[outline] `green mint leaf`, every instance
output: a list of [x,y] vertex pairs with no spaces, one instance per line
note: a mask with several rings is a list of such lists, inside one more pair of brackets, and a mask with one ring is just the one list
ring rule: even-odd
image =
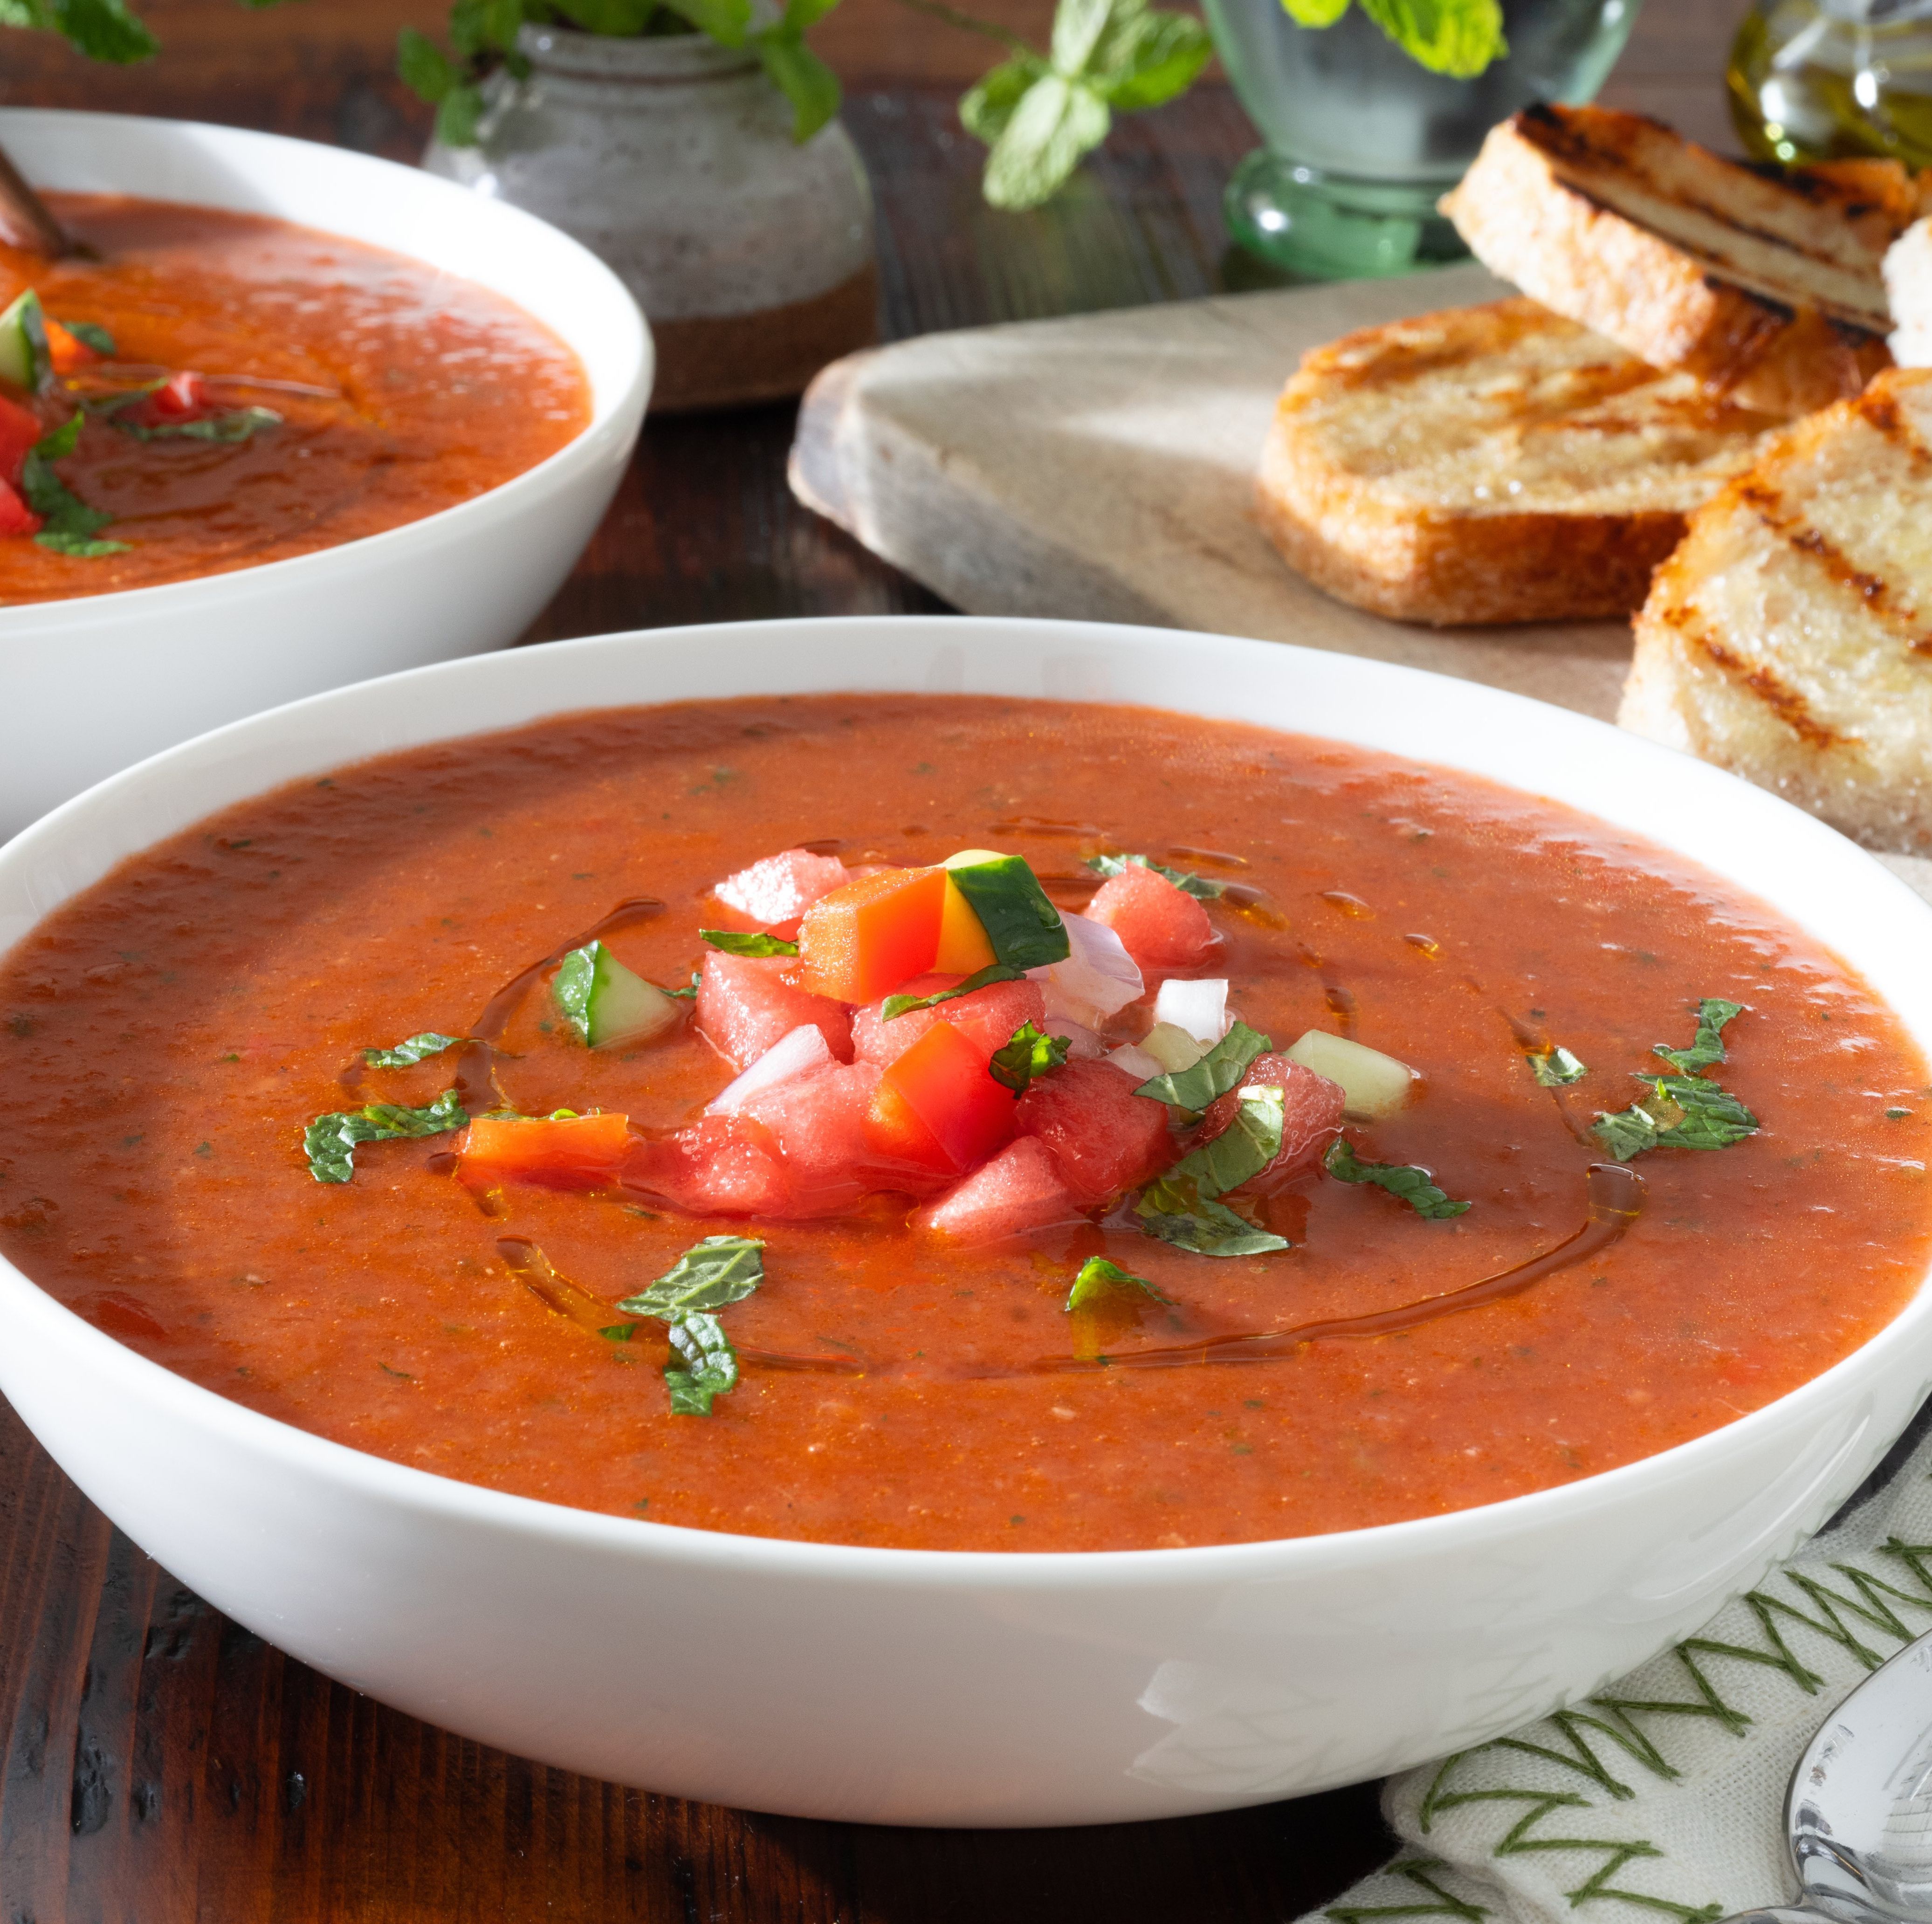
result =
[[989,154],[982,178],[982,192],[988,204],[1006,211],[1024,212],[1042,205],[1064,185],[1084,155],[1105,140],[1112,125],[1111,112],[1104,101],[1090,86],[1051,72],[1034,83],[1016,106]]
[[1592,1132],[1615,1160],[1624,1162],[1657,1146],[1659,1137],[1657,1124],[1640,1106],[1634,1105],[1624,1112],[1600,1114],[1592,1126]]
[[1109,879],[1132,867],[1144,868],[1158,875],[1186,893],[1200,900],[1216,900],[1224,896],[1228,885],[1224,882],[1166,866],[1141,854],[1102,854],[1089,858],[1084,865],[1091,871]]
[[1052,65],[1059,73],[1072,79],[1084,76],[1115,14],[1123,8],[1124,0],[1059,0],[1053,22],[1050,47]]
[[797,956],[799,944],[761,932],[748,932],[702,929],[698,931],[701,940],[722,952],[736,956],[756,958]]
[[701,980],[701,972],[693,971],[689,986],[662,992],[670,998],[695,1000]]
[[558,11],[584,32],[609,37],[628,38],[640,35],[656,8],[656,0],[552,0]]
[[1248,1084],[1240,1089],[1238,1107],[1229,1126],[1214,1139],[1193,1149],[1168,1172],[1168,1181],[1192,1183],[1202,1197],[1210,1200],[1237,1188],[1266,1169],[1280,1153],[1285,1122],[1283,1091],[1277,1086]]
[[1354,1184],[1368,1183],[1379,1187],[1408,1204],[1418,1214],[1428,1220],[1445,1220],[1463,1214],[1472,1206],[1470,1202],[1452,1200],[1433,1181],[1429,1172],[1420,1167],[1370,1162],[1362,1160],[1345,1139],[1338,1137],[1325,1154],[1324,1166],[1330,1174],[1342,1181]]
[[62,481],[50,464],[73,453],[82,430],[83,416],[77,413],[60,428],[40,439],[28,453],[23,463],[20,489],[31,509],[44,519],[44,527],[35,538],[38,544],[52,551],[86,559],[124,551],[126,544],[93,539],[100,530],[111,524],[112,515],[86,506]]
[[625,1315],[655,1317],[670,1322],[692,1313],[716,1311],[752,1294],[763,1281],[762,1240],[730,1235],[708,1236],[681,1255],[674,1267],[639,1293],[620,1301],[616,1307]]
[[988,1064],[989,1073],[995,1081],[1013,1091],[1016,1098],[1024,1094],[1033,1080],[1064,1065],[1070,1045],[1067,1039],[1046,1035],[1029,1021],[1015,1031],[1009,1042],[993,1054]]
[[890,1021],[905,1013],[932,1007],[994,983],[1024,979],[1024,970],[995,962],[968,977],[952,987],[920,998],[898,994],[884,998],[880,1019]]
[[1202,23],[1189,15],[1135,5],[1119,5],[1088,65],[1088,77],[1108,105],[1117,112],[1138,111],[1158,106],[1186,91],[1213,56],[1212,42]]
[[313,1178],[321,1183],[346,1183],[352,1176],[353,1148],[360,1142],[421,1138],[464,1127],[470,1119],[452,1087],[428,1106],[416,1109],[385,1103],[370,1104],[358,1111],[324,1114],[307,1125],[303,1142]]
[[709,1417],[715,1397],[735,1388],[740,1374],[737,1355],[715,1316],[693,1312],[671,1323],[668,1333],[674,1357],[685,1365],[682,1369],[668,1363],[664,1373],[673,1414]]
[[113,357],[118,350],[113,337],[106,328],[97,323],[82,320],[62,322],[68,332],[86,346],[103,356]]
[[731,47],[743,47],[748,35],[752,14],[751,0],[663,0],[668,9],[719,44]]
[[256,433],[283,424],[284,417],[276,411],[260,406],[222,410],[201,419],[181,422],[146,425],[129,419],[121,408],[96,407],[91,410],[117,430],[142,442],[178,439],[194,440],[224,444],[238,444],[248,441]]
[[1572,1084],[1588,1073],[1587,1066],[1571,1052],[1559,1045],[1552,1045],[1525,1057],[1534,1079],[1544,1088],[1558,1088]]
[[1360,0],[1363,10],[1388,38],[1426,70],[1456,79],[1474,78],[1508,51],[1499,0]]
[[796,145],[804,145],[837,115],[842,98],[839,83],[829,67],[801,41],[796,31],[783,24],[751,37],[758,58],[768,77],[790,103],[794,110],[793,140]]
[[104,540],[56,530],[45,530],[33,537],[37,545],[72,558],[85,559],[103,558],[128,551],[130,544],[111,540]]
[[1332,26],[1346,13],[1350,0],[1280,0],[1284,10],[1296,23],[1308,29],[1321,29]]
[[56,26],[51,0],[0,0],[0,26],[28,30],[52,30]]
[[1687,1049],[1676,1050],[1660,1045],[1654,1047],[1652,1052],[1670,1063],[1680,1074],[1690,1075],[1727,1060],[1721,1030],[1742,1011],[1742,1006],[1721,998],[1706,998],[1700,1001],[1696,1013],[1696,1031],[1692,1045]]
[[782,25],[791,33],[802,35],[833,11],[839,0],[786,0]]
[[422,100],[432,105],[441,105],[463,80],[461,72],[424,34],[413,27],[404,27],[398,37],[397,71],[402,81]]
[[1096,1256],[1087,1259],[1078,1271],[1064,1307],[1070,1313],[1124,1289],[1136,1289],[1156,1302],[1171,1306],[1174,1300],[1148,1280],[1128,1271],[1106,1258]]
[[412,1065],[459,1045],[462,1039],[430,1031],[411,1036],[392,1049],[367,1048],[362,1052],[366,1066],[376,1068],[393,1068]]
[[992,70],[962,98],[958,107],[959,119],[968,132],[990,147],[994,144],[1004,133],[1018,104],[1034,83],[1051,71],[1046,62],[1029,52],[1016,56]]
[[1252,1062],[1273,1047],[1270,1038],[1237,1019],[1219,1042],[1189,1069],[1166,1073],[1138,1086],[1135,1094],[1196,1112],[1204,1110],[1214,1100],[1238,1086]]
[[83,416],[76,413],[60,427],[43,437],[32,449],[29,458],[37,457],[44,462],[70,457],[76,450],[83,425]]
[[1177,1247],[1214,1257],[1232,1257],[1265,1253],[1293,1247],[1287,1239],[1255,1227],[1223,1204],[1201,1195],[1195,1183],[1169,1175],[1148,1187],[1135,1205],[1144,1232]]
[[1680,1118],[1658,1128],[1657,1145],[1706,1150],[1724,1148],[1756,1133],[1760,1125],[1754,1114],[1733,1095],[1700,1076],[1670,1076],[1655,1079],[1653,1086],[1659,1099],[1676,1105]]
[[52,0],[51,9],[57,29],[77,50],[91,59],[111,64],[130,65],[150,59],[159,50],[159,44],[148,29],[119,0]]
[[439,105],[434,125],[435,138],[447,147],[458,148],[477,145],[479,125],[485,104],[477,86],[465,82],[454,86]]

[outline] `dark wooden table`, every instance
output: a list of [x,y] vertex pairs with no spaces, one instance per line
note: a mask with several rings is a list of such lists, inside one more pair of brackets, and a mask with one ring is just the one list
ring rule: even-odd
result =
[[[796,1920],[796,1924],[1279,1924],[1334,1895],[1390,1848],[1370,1786],[1199,1820],[1063,1832],[912,1832],[794,1820],[710,1808],[576,1778],[448,1736],[332,1683],[219,1616],[112,1529],[0,1407],[0,1924],[483,1924]],[[1217,212],[1222,183],[1253,135],[1224,88],[1124,125],[1102,158],[1052,207],[1025,218],[989,214],[976,197],[980,149],[957,128],[950,88],[914,83],[853,88],[847,116],[877,184],[884,319],[889,335],[1192,296],[1262,279],[1227,250]],[[924,590],[797,506],[783,479],[793,411],[776,407],[722,418],[652,422],[610,516],[533,638],[686,622],[942,607]],[[298,56],[265,41],[102,77],[36,38],[6,33],[0,95],[10,103],[112,107],[260,125],[410,159],[421,146],[424,119],[365,40],[316,51],[317,0]],[[1695,0],[1648,16],[1605,98],[1660,113],[1708,140],[1724,137],[1718,74],[1735,0]]]

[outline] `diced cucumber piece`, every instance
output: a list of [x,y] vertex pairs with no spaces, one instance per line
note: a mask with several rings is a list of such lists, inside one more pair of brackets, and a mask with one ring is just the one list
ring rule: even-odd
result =
[[1022,857],[974,851],[963,863],[956,857],[945,865],[949,875],[981,923],[998,963],[1025,970],[1064,961],[1071,953],[1070,941],[1060,914]]
[[1150,1073],[1176,1073],[1191,1068],[1208,1053],[1208,1047],[1182,1027],[1171,1022],[1158,1022],[1138,1046],[1140,1051],[1158,1064],[1158,1070]]
[[1349,1040],[1318,1030],[1310,1030],[1283,1052],[1287,1057],[1341,1086],[1345,1094],[1345,1115],[1348,1119],[1364,1121],[1381,1119],[1396,1112],[1406,1103],[1415,1079],[1414,1072],[1397,1059]]
[[551,992],[557,1009],[580,1039],[593,1049],[650,1040],[678,1023],[683,1013],[680,1002],[620,964],[600,941],[566,955],[554,978]]
[[51,368],[43,311],[37,293],[30,288],[20,295],[0,315],[0,378],[30,392],[38,392]]

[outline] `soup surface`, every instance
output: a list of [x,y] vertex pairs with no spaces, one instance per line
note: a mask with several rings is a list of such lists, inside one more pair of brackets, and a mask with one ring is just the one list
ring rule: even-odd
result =
[[[31,290],[48,328],[49,350],[10,362],[0,332],[0,603],[98,594],[247,567],[358,539],[442,510],[501,484],[562,447],[590,419],[588,385],[574,354],[545,327],[502,297],[405,257],[272,218],[115,195],[49,194],[59,217],[93,253],[56,262],[0,245],[0,307]],[[27,458],[37,434],[52,436],[78,415],[77,440],[46,449],[38,468]]]
[[[247,1406],[406,1465],[562,1503],[706,1529],[868,1544],[1015,1550],[1142,1547],[1292,1536],[1451,1511],[1604,1471],[1728,1423],[1827,1367],[1898,1313],[1932,1247],[1925,1063],[1872,992],[1812,939],[1685,861],[1598,821],[1475,779],[1321,741],[1141,710],[967,698],[850,696],[699,704],[580,716],[366,762],[238,806],[133,859],[47,919],[0,971],[0,1249],[60,1299],[140,1352]],[[538,969],[495,1040],[402,1066],[368,1067],[362,1052],[424,1031],[473,1036],[504,986],[640,897],[604,936],[616,960],[666,988],[712,965],[699,929],[729,923],[714,887],[758,858],[808,845],[854,866],[933,865],[962,848],[1022,854],[1066,912],[1097,902],[1090,858],[1126,851],[1234,887],[1202,903],[1232,1010],[1280,1044],[1316,1028],[1399,1058],[1420,1078],[1395,1112],[1342,1126],[1352,1165],[1414,1166],[1466,1210],[1424,1215],[1395,1189],[1308,1166],[1237,1212],[1280,1248],[1212,1256],[1150,1235],[1132,1190],[1014,1238],[972,1244],[908,1224],[922,1186],[884,1187],[820,1216],[694,1214],[661,1162],[736,1073],[688,1017],[634,1049],[575,1040]],[[1590,1167],[1612,1162],[1592,1121],[1642,1097],[1709,998],[1740,1004],[1711,1076],[1758,1126],[1716,1150],[1625,1148],[1635,1219],[1585,1238],[1517,1292],[1390,1329],[1256,1346],[1248,1337],[1400,1308],[1520,1267],[1584,1229]],[[621,1112],[642,1159],[628,1174],[574,1189],[476,1173],[460,1133],[361,1143],[346,1181],[317,1181],[303,1154],[305,1124],[364,1102],[430,1106],[457,1079],[472,1110]],[[615,1307],[717,1235],[761,1239],[763,1283],[720,1313],[742,1374],[703,1418],[673,1409],[664,1326]],[[1106,1046],[1148,1031],[1158,971],[1108,1022]],[[1136,1277],[1069,1311],[1072,1280],[1096,1256]]]

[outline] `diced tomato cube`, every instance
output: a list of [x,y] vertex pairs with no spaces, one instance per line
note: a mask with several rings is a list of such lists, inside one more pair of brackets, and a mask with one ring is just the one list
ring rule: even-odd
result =
[[759,1121],[770,1131],[796,1182],[803,1189],[823,1190],[836,1186],[852,1192],[865,1187],[864,1171],[878,1160],[870,1146],[865,1124],[880,1072],[874,1064],[862,1063],[830,1067],[756,1091],[746,1100],[737,1112]]
[[188,419],[206,411],[208,404],[202,377],[196,372],[184,371],[176,373],[148,397],[142,406],[143,413],[156,419],[169,422]]
[[44,326],[51,366],[55,374],[66,377],[101,359],[98,352],[50,315],[44,317]]
[[818,1028],[836,1057],[845,1061],[852,1054],[850,1013],[839,1004],[796,988],[784,978],[790,965],[786,958],[748,958],[713,950],[704,958],[696,1001],[696,1025],[719,1051],[740,1069],[748,1066],[792,1029],[808,1024]]
[[626,1116],[621,1114],[600,1114],[566,1118],[478,1118],[471,1122],[459,1146],[462,1177],[471,1181],[520,1181],[547,1187],[571,1189],[602,1187],[614,1184],[634,1148]]
[[793,1185],[776,1141],[764,1124],[745,1115],[708,1115],[665,1140],[639,1145],[625,1172],[625,1187],[653,1194],[690,1213],[782,1217],[791,1213],[795,1199]]
[[1017,1105],[1016,1126],[1022,1134],[1038,1138],[1051,1152],[1069,1191],[1082,1204],[1098,1203],[1156,1174],[1180,1153],[1168,1130],[1166,1105],[1136,1094],[1134,1079],[1108,1061],[1073,1061],[1032,1082]]
[[1037,1139],[1022,1136],[913,1216],[914,1226],[969,1244],[992,1242],[1070,1219],[1078,1214],[1075,1200],[1060,1178],[1052,1157]]
[[808,990],[851,1004],[872,1001],[931,970],[937,954],[946,881],[944,870],[889,869],[850,882],[822,897],[807,910],[800,924],[798,980]]
[[789,935],[811,905],[851,879],[842,862],[798,848],[767,857],[728,878],[712,890],[716,897],[752,928]]
[[44,524],[42,518],[32,512],[14,488],[4,481],[0,481],[0,538],[14,536],[28,536],[38,533]]
[[[948,1000],[929,1010],[908,1011],[889,1021],[883,1016],[883,1001],[854,1011],[852,1031],[856,1056],[882,1065],[892,1062],[938,1022],[948,1022],[982,1047],[987,1058],[1010,1041],[1017,1029],[1028,1022],[1042,1026],[1046,1025],[1044,996],[1037,983],[1024,980],[998,983]],[[904,984],[905,993],[922,997],[954,986],[961,977],[934,975]]]
[[[46,431],[38,416],[29,409],[0,395],[0,479],[17,485],[26,455]],[[27,512],[23,503],[20,511],[22,515]]]
[[1197,966],[1214,948],[1218,939],[1210,919],[1198,901],[1149,869],[1131,865],[1102,884],[1084,912],[1088,918],[1112,929],[1137,965],[1144,971],[1178,971]]
[[974,1168],[1002,1145],[1013,1132],[1015,1104],[1012,1093],[992,1078],[986,1051],[952,1024],[935,1023],[884,1071],[873,1097],[867,1121],[868,1140],[877,1154],[941,1173],[960,1174]]
[[[1240,1187],[1240,1193],[1261,1193],[1314,1166],[1340,1131],[1346,1097],[1342,1087],[1282,1055],[1267,1052],[1253,1060],[1244,1079],[1244,1085],[1279,1086],[1283,1091],[1284,1122],[1282,1151],[1267,1168]],[[1198,1142],[1210,1142],[1229,1127],[1240,1106],[1238,1089],[1216,1100],[1206,1112]]]

